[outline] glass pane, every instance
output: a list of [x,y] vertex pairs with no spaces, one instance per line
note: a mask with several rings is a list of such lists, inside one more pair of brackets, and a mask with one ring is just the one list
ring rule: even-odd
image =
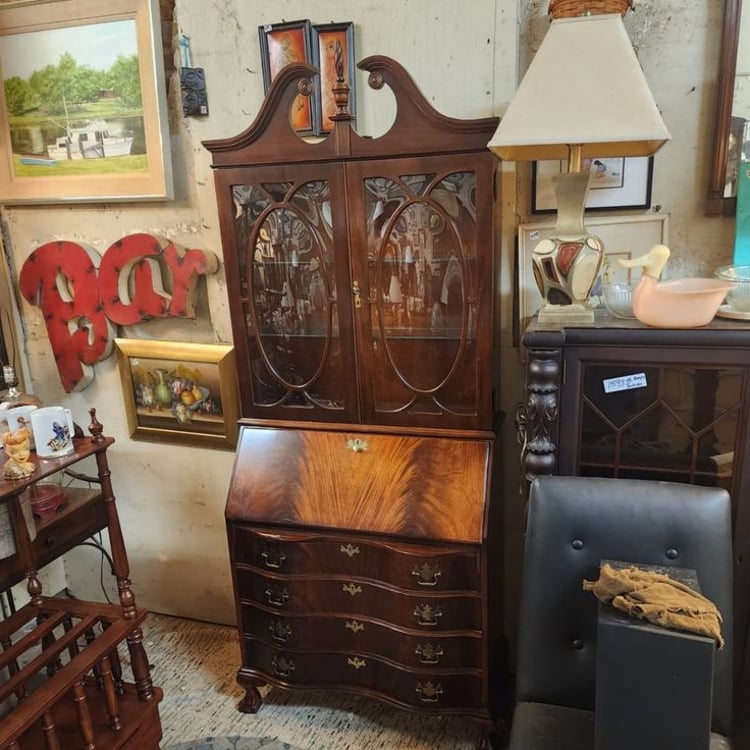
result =
[[580,472],[590,475],[651,478],[730,487],[744,379],[741,369],[723,368],[655,367],[633,367],[629,365],[588,365],[584,367],[583,417]]
[[242,267],[243,279],[242,289],[247,291],[245,306],[251,356],[254,404],[267,406],[281,403],[290,406],[342,409],[333,392],[341,384],[342,372],[338,332],[330,192],[327,181],[315,181],[296,185],[289,183],[268,183],[257,186],[234,186],[238,239],[247,249]]
[[365,203],[367,218],[369,289],[376,407],[380,412],[407,408],[419,413],[474,413],[476,409],[475,345],[477,308],[476,251],[475,173],[463,172],[439,177],[435,174],[405,175],[397,179],[372,178],[365,181]]

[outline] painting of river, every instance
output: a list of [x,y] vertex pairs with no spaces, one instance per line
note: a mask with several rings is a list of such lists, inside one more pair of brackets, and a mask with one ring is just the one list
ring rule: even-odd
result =
[[60,175],[117,174],[147,171],[148,162],[135,20],[123,19],[0,36],[0,54],[4,96],[15,177],[47,177]]

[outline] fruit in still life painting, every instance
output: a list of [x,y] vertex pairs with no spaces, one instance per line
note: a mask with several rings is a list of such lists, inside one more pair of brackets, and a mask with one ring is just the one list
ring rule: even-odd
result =
[[218,384],[204,385],[205,375],[199,368],[183,364],[156,367],[154,361],[147,365],[142,359],[132,370],[134,393],[137,407],[140,413],[173,418],[180,424],[185,425],[197,417],[207,418],[221,416],[221,403],[219,397],[212,391],[218,391]]

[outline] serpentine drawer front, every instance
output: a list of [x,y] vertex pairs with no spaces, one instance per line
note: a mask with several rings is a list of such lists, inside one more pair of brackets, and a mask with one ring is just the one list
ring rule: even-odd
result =
[[242,423],[226,508],[227,526],[243,659],[237,678],[247,693],[240,708],[255,712],[262,703],[257,688],[267,683],[282,687],[324,687],[360,691],[404,708],[438,714],[463,714],[489,722],[487,546],[486,534],[493,439],[486,433],[457,433],[455,437],[426,431],[414,436],[387,427],[372,431],[320,425],[306,426]]

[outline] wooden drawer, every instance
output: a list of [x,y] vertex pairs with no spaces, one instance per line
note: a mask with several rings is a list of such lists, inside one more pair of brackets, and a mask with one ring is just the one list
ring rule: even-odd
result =
[[411,668],[426,670],[437,668],[481,668],[482,638],[478,635],[449,635],[439,632],[411,634],[369,619],[332,615],[307,616],[303,615],[284,616],[250,604],[242,604],[240,629],[243,636],[262,641],[272,647],[297,650],[351,652],[383,657]]
[[[100,490],[68,487],[65,491],[67,499],[55,514],[36,520],[36,536],[32,543],[32,554],[36,567],[40,569],[107,526],[106,510],[103,496]],[[4,590],[24,579],[26,572],[17,553],[0,560],[0,587]]]
[[488,705],[481,672],[477,670],[408,670],[392,663],[363,654],[329,653],[322,651],[316,653],[281,650],[245,637],[242,641],[244,665],[254,665],[250,671],[260,673],[271,682],[291,687],[323,687],[375,691],[403,706],[439,711],[449,708],[472,709]]
[[421,591],[481,591],[479,550],[469,546],[434,546],[394,543],[377,539],[331,534],[318,534],[307,532],[272,531],[244,526],[231,526],[230,531],[235,562],[287,575],[339,575],[380,581],[403,589]]
[[373,620],[419,630],[462,631],[482,631],[481,597],[419,592],[405,593],[371,583],[341,579],[321,579],[260,575],[249,569],[239,567],[235,572],[238,598],[242,601],[258,602],[281,613],[312,614],[339,613],[345,616],[365,616]]

